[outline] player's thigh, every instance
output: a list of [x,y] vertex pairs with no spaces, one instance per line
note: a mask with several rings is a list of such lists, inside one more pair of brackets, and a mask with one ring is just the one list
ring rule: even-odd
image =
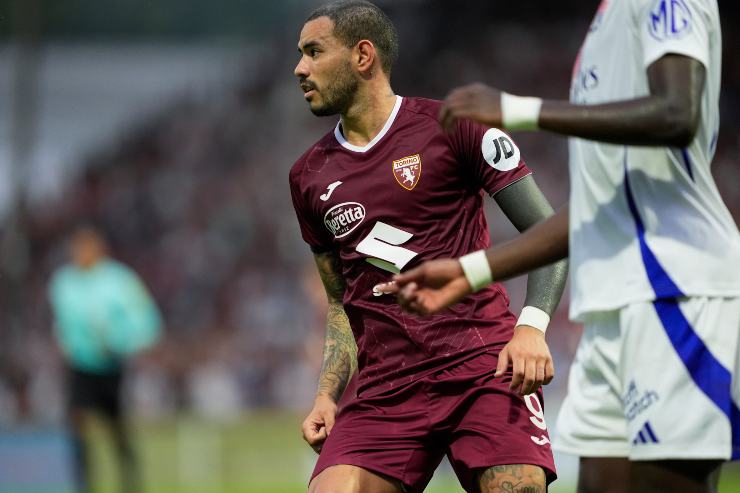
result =
[[740,299],[694,297],[632,304],[622,309],[622,324],[624,341],[620,367],[623,403],[630,449],[629,459],[636,461],[679,460],[683,461],[729,459],[734,447],[740,445],[732,432],[733,410],[737,406],[732,397],[733,378],[736,378],[738,336],[740,324]]
[[398,480],[375,473],[357,466],[349,465],[336,465],[327,468],[313,478],[309,486],[309,493],[403,493],[402,484]]
[[[496,473],[496,467],[506,467],[509,474],[526,474],[528,478],[535,473],[545,481],[543,485],[555,479],[555,469],[546,422],[541,391],[523,397],[510,390],[511,372],[500,378],[492,378],[497,362],[497,354],[485,354],[448,371],[435,387],[438,394],[434,400],[438,427],[451,430],[447,456],[464,490],[471,492],[479,489],[482,471],[489,471],[485,479],[492,479],[491,474]],[[480,376],[473,380],[462,379],[466,375]],[[461,379],[467,383],[464,388],[459,385]],[[504,469],[499,469],[500,474],[505,474]]]
[[657,493],[669,491],[679,491],[683,493],[712,493],[717,491],[721,462],[713,460],[672,460],[668,461],[658,461],[632,462],[630,493]]
[[721,461],[630,461],[624,458],[602,457],[582,457],[580,460],[577,493],[660,493],[667,492],[698,493],[711,493],[717,490]]
[[627,458],[611,457],[580,457],[577,493],[631,493],[630,480],[631,464]]
[[539,466],[527,464],[510,464],[489,467],[480,471],[478,479],[478,483],[481,493],[519,492],[534,493],[545,493],[547,490],[547,481],[545,472],[543,468]]
[[721,463],[717,461],[630,461],[625,458],[601,457],[582,457],[580,461],[577,493],[660,493],[672,491],[687,493],[708,493],[716,491]]
[[[331,473],[332,484],[346,482],[347,471],[366,482],[376,477],[385,478],[398,485],[402,484],[411,492],[423,491],[445,454],[445,446],[432,439],[430,428],[432,421],[429,412],[431,398],[426,391],[424,382],[420,381],[412,385],[397,388],[394,392],[376,396],[365,396],[352,400],[339,412],[331,434],[326,440],[312,474],[312,479],[322,475],[326,470],[339,466],[354,466],[354,469],[338,468]],[[363,471],[370,471],[375,476],[366,476]],[[344,479],[336,480],[337,470]]]

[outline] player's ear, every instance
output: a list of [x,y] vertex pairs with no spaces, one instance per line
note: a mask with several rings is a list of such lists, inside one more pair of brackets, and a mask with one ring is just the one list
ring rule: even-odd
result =
[[354,53],[355,65],[360,74],[364,76],[368,76],[372,75],[372,70],[376,57],[376,51],[374,46],[370,40],[360,40],[355,47]]

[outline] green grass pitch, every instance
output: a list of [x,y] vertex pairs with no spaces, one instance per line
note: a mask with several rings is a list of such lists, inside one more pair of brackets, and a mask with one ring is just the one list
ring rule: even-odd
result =
[[[306,480],[312,468],[315,456],[301,439],[300,430],[301,417],[293,414],[263,412],[245,416],[233,422],[219,425],[190,418],[183,418],[154,422],[137,422],[132,427],[136,448],[142,462],[145,493],[298,493],[306,491]],[[115,471],[107,437],[100,429],[93,431],[94,443],[93,461],[94,469],[94,493],[115,493]],[[462,493],[448,467],[444,467],[435,476],[426,492],[432,493]],[[720,493],[740,492],[740,464],[726,465],[721,479]],[[573,485],[559,480],[549,489],[553,493],[573,492]]]

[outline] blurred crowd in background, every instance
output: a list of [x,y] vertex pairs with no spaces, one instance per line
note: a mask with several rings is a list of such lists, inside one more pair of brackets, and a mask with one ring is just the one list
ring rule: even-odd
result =
[[[54,340],[47,293],[49,274],[65,260],[65,240],[72,227],[84,220],[100,226],[110,241],[113,256],[133,268],[147,284],[162,311],[166,324],[163,342],[131,364],[126,379],[127,406],[135,414],[152,418],[185,411],[224,421],[256,408],[307,409],[313,398],[321,357],[326,301],[307,246],[301,240],[288,192],[287,173],[294,160],[313,142],[336,123],[336,118],[317,119],[308,112],[292,70],[298,58],[295,46],[303,19],[317,2],[273,2],[284,6],[285,16],[258,39],[242,40],[245,53],[234,80],[207,91],[180,94],[124,127],[114,139],[92,149],[81,149],[62,190],[39,200],[18,199],[2,224],[4,236],[14,235],[14,247],[4,249],[0,285],[0,425],[63,420],[63,363]],[[441,98],[455,85],[476,80],[487,81],[514,93],[566,99],[571,67],[597,2],[498,2],[380,1],[397,25],[401,42],[401,58],[393,73],[393,86],[400,95]],[[723,13],[724,61],[722,127],[713,169],[723,196],[737,221],[740,217],[740,58],[734,52],[740,44],[740,22],[727,1],[719,6]],[[568,194],[566,141],[554,135],[514,135],[538,182],[555,207],[565,203]],[[581,332],[567,318],[568,297],[566,293],[547,336],[559,372],[546,394],[556,400],[564,391],[568,365]],[[491,202],[488,217],[494,241],[503,241],[515,232]],[[514,312],[522,305],[524,282],[509,282]]]

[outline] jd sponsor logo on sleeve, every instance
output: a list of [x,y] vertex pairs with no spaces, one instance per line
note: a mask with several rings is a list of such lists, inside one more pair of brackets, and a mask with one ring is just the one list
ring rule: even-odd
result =
[[634,380],[630,382],[628,389],[623,398],[626,419],[630,422],[660,399],[658,395],[654,390],[648,390],[641,393],[638,388]]
[[517,168],[520,161],[520,152],[518,148],[508,136],[500,130],[495,128],[490,128],[484,135],[482,141],[481,150],[484,158],[489,165],[500,171],[508,171]]
[[362,222],[365,217],[365,209],[363,205],[355,202],[346,202],[341,204],[337,204],[326,212],[324,219],[324,224],[336,238],[344,237],[354,230]]
[[647,28],[652,37],[660,41],[672,39],[678,39],[691,32],[692,26],[692,18],[691,11],[683,0],[655,0],[649,14]]

